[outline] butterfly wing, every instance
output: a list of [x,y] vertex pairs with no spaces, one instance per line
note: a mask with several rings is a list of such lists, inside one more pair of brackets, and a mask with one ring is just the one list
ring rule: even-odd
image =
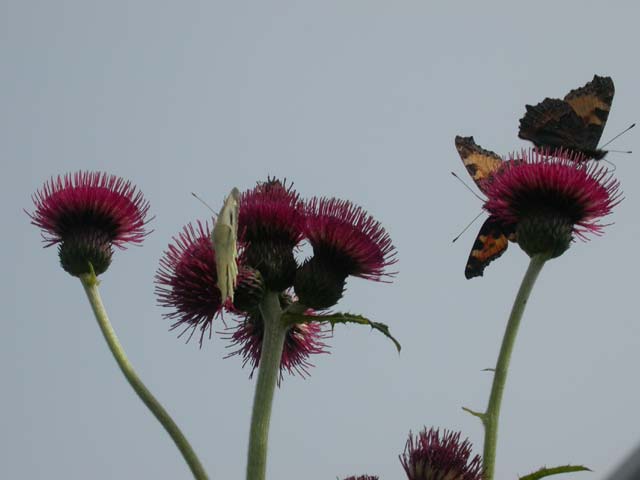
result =
[[490,216],[483,224],[474,243],[465,268],[465,277],[468,279],[482,275],[485,268],[488,264],[502,255],[507,249],[509,241],[515,241],[515,225],[506,225],[493,216]]
[[229,297],[233,302],[235,284],[238,273],[237,262],[237,241],[238,219],[239,202],[240,194],[238,190],[234,188],[226,199],[217,219],[211,235],[216,257],[216,262],[218,281],[218,286],[220,290],[223,304]]
[[566,95],[564,99],[584,123],[586,131],[585,135],[588,148],[595,149],[599,142],[607,120],[612,103],[615,91],[613,80],[609,77],[601,77],[595,74],[593,80],[589,82],[582,87],[571,91]]
[[472,136],[469,137],[455,136],[455,145],[465,167],[480,190],[484,192],[484,185],[491,177],[504,164],[503,160],[500,156],[493,152],[482,148],[476,144]]
[[568,93],[563,100],[547,98],[535,106],[527,105],[525,114],[520,120],[519,137],[531,141],[538,147],[564,148],[580,152],[590,157],[598,159],[603,157],[605,153],[596,149],[602,134],[607,119],[614,93],[613,80],[609,77],[600,77],[596,75],[592,81],[583,86]]
[[566,148],[577,149],[577,145],[584,145],[588,140],[585,136],[585,123],[576,113],[567,102],[557,99],[548,98],[534,106],[526,105],[526,113],[520,120],[519,137],[533,142],[537,147]]

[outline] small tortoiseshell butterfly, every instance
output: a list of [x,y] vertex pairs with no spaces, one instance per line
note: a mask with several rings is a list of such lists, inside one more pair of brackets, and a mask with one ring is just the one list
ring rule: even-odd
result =
[[614,95],[614,84],[611,78],[594,75],[593,79],[584,86],[570,91],[563,100],[547,98],[535,106],[526,105],[526,113],[520,120],[519,137],[531,141],[538,147],[563,148],[579,152],[590,158],[597,160],[603,159],[608,152],[597,148],[606,123]]
[[[515,225],[506,225],[493,216],[489,216],[480,229],[469,256],[465,269],[465,277],[469,279],[478,276],[482,276],[485,268],[489,263],[499,257],[506,251],[509,241],[516,241]],[[455,141],[456,148],[467,170],[480,190],[484,193],[486,184],[491,182],[493,176],[504,164],[503,159],[494,152],[483,149],[476,144],[473,137],[466,137],[456,136]]]

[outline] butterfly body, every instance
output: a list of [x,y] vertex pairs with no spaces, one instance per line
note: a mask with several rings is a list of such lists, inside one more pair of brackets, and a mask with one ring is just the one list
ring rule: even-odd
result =
[[[506,250],[510,241],[516,241],[515,226],[506,224],[493,216],[489,216],[482,225],[472,247],[465,269],[465,277],[468,279],[483,275],[484,270],[487,265],[502,255]],[[484,149],[476,144],[473,137],[456,136],[455,141],[456,148],[467,170],[478,187],[483,192],[500,170],[509,164],[494,152]]]
[[581,153],[587,157],[598,161],[606,156],[607,151],[597,148],[608,117],[615,91],[612,78],[595,75],[593,79],[582,87],[570,91],[562,100],[558,99],[547,98],[536,105],[526,105],[526,113],[520,120],[519,137],[531,141],[539,148],[555,149],[562,148]]

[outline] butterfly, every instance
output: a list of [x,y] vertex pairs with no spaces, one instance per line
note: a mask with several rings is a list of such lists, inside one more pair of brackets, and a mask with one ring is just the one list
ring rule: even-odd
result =
[[[465,277],[469,279],[478,276],[482,276],[485,268],[488,264],[502,255],[506,250],[510,241],[516,241],[515,225],[508,225],[500,221],[494,216],[489,216],[482,225],[473,245],[465,269]],[[493,176],[506,164],[500,156],[493,152],[482,148],[476,144],[473,137],[466,137],[456,136],[455,145],[465,167],[480,190],[485,193],[486,186],[491,183]]]
[[608,117],[615,91],[613,80],[609,77],[601,77],[595,74],[593,79],[582,87],[570,91],[563,100],[547,98],[534,106],[526,105],[526,114],[520,119],[519,138],[532,141],[537,147],[558,148],[563,148],[582,153],[589,158],[599,160],[605,157],[607,151],[597,148]]
[[229,297],[233,302],[235,285],[238,272],[237,261],[238,253],[237,248],[238,220],[240,193],[237,188],[233,188],[230,193],[226,198],[223,206],[218,216],[211,235],[216,257],[216,262],[218,282],[218,286],[221,293],[221,297],[223,304]]

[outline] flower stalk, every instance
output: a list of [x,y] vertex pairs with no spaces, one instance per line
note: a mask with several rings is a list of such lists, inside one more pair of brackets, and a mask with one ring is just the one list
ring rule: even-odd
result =
[[287,328],[281,318],[282,314],[278,294],[274,292],[267,292],[261,303],[260,308],[264,322],[264,334],[253,406],[249,442],[249,446],[246,476],[247,480],[264,480],[266,476],[267,450],[269,429],[272,407],[276,384],[280,374],[280,366]]
[[97,321],[109,348],[125,377],[135,392],[166,430],[182,454],[196,480],[208,480],[207,474],[194,451],[186,438],[167,412],[139,378],[124,351],[109,320],[98,290],[98,280],[94,273],[84,274],[79,277]]
[[477,414],[481,419],[485,428],[483,459],[484,480],[493,480],[494,476],[498,429],[500,410],[510,361],[521,319],[532,289],[541,270],[548,259],[549,255],[534,255],[531,259],[514,302],[506,328],[496,366],[488,405],[485,413]]

